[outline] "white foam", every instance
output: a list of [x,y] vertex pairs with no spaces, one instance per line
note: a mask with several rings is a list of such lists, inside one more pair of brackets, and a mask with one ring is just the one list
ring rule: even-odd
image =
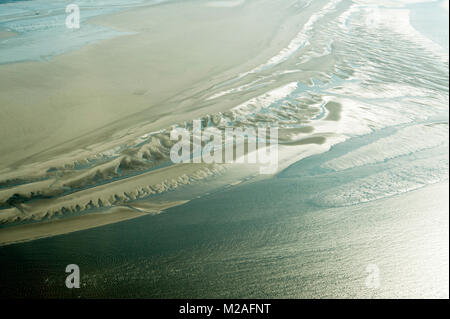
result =
[[444,62],[448,62],[448,51],[428,38],[418,31],[411,25],[410,16],[410,9],[397,9],[378,7],[367,7],[365,10],[365,17],[367,25],[372,28],[384,28],[395,32],[404,36],[436,54],[440,55]]
[[315,14],[313,14],[305,24],[302,29],[290,43],[287,47],[282,49],[278,54],[274,56],[265,63],[255,68],[248,72],[241,74],[240,77],[243,77],[249,74],[258,72],[266,68],[271,67],[280,63],[284,61],[291,55],[299,49],[307,44],[310,34],[313,29],[316,22],[335,9],[337,4],[341,2],[341,0],[333,0],[325,5],[320,11]]
[[400,194],[432,184],[448,180],[448,155],[441,156],[407,163],[385,171],[368,176],[332,189],[321,194],[314,200],[318,205],[333,206],[346,206],[375,200]]
[[236,112],[237,114],[244,115],[248,113],[256,113],[262,109],[268,107],[275,102],[290,95],[294,91],[296,90],[298,86],[297,82],[292,82],[286,85],[270,91],[264,94],[257,97],[251,99],[233,108],[232,111]]
[[420,125],[415,125],[402,129],[395,134],[386,138],[382,138],[373,143],[361,147],[344,155],[327,162],[322,165],[323,168],[332,169],[336,171],[377,163],[400,156],[405,155],[422,150],[436,147],[447,142],[448,136],[448,125],[436,125],[432,126]]

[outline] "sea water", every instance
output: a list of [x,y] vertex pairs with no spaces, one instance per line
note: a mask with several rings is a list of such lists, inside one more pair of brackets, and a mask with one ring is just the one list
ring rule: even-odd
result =
[[29,61],[42,61],[49,60],[58,55],[78,49],[83,46],[129,33],[119,31],[89,22],[92,18],[145,4],[158,3],[162,1],[148,1],[144,0],[124,1],[119,0],[111,1],[79,1],[73,2],[80,8],[80,28],[76,29],[67,27],[65,22],[70,12],[66,12],[66,6],[72,2],[57,0],[50,1],[40,0],[31,1],[0,1],[0,30],[12,32],[14,36],[4,39],[0,39],[0,64]]

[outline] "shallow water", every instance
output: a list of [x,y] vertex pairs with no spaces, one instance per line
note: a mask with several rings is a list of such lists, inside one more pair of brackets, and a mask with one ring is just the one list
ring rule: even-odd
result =
[[[160,215],[144,217],[95,229],[0,248],[0,296],[91,297],[448,297],[448,44],[436,40],[437,30],[421,22],[437,14],[436,24],[448,26],[448,12],[438,11],[436,3],[411,5],[406,2],[388,1],[381,7],[370,1],[334,1],[314,11],[289,45],[265,63],[195,95],[199,107],[215,101],[240,100],[230,112],[204,116],[207,124],[252,127],[274,122],[282,129],[295,131],[307,125],[314,130],[299,137],[326,137],[323,145],[292,146],[292,158],[303,157],[315,146],[320,153],[295,162],[271,179],[251,180],[232,187],[220,187],[205,196],[209,186],[218,182],[211,180],[157,196],[163,199],[194,199],[187,204],[170,209]],[[122,145],[109,154],[102,154],[102,164],[111,162],[123,152],[137,149],[145,151],[152,135],[143,135],[132,145]],[[64,287],[65,265],[73,263],[80,265],[82,289],[71,292]],[[366,286],[368,265],[375,265],[380,273],[380,285],[376,290]],[[338,104],[339,113],[331,116],[325,105],[330,102]],[[93,161],[74,169],[81,174],[99,163]],[[140,174],[138,168],[149,163],[141,159],[135,171],[131,164],[126,174]],[[301,0],[295,10],[301,11],[308,3]]]
[[[355,139],[339,145],[323,156],[315,156],[291,166],[273,179],[236,186],[196,199],[185,205],[170,209],[158,216],[148,216],[91,230],[1,248],[1,296],[90,297],[150,297],[154,298],[175,297],[235,297],[252,298],[319,297],[332,298],[359,297],[448,297],[448,196],[448,182],[426,187],[418,191],[363,204],[328,209],[323,194],[337,194],[341,185],[348,185],[383,172],[395,172],[399,167],[446,156],[448,146],[442,145],[429,151],[410,154],[373,165],[332,172],[320,168],[323,163],[395,133],[387,131],[378,135]],[[80,265],[82,289],[70,291],[64,287],[65,265],[72,263]],[[379,289],[368,289],[365,284],[367,276],[366,267],[371,264],[379,266],[381,283]],[[378,185],[387,184],[391,191],[396,191],[388,179]],[[439,174],[441,180],[446,181],[446,167]],[[439,180],[421,181],[422,186]],[[359,191],[363,186],[356,184],[354,191]]]
[[[438,1],[415,4],[411,5],[411,24],[417,29],[435,42],[448,50],[449,46],[449,37],[448,0]],[[446,2],[447,12],[444,8]]]
[[[139,0],[131,1],[109,1],[105,2],[77,1],[81,12],[79,21],[83,28],[77,29],[68,29],[65,24],[68,14],[64,10],[69,3],[64,1],[47,1],[34,0],[30,1],[12,1],[0,2],[0,30],[5,30],[16,33],[14,37],[0,40],[0,64],[30,61],[47,61],[58,55],[78,49],[86,45],[125,34],[127,32],[121,32],[105,27],[86,22],[97,16],[113,13],[130,7],[151,3],[152,1]],[[153,3],[162,2],[157,0]]]

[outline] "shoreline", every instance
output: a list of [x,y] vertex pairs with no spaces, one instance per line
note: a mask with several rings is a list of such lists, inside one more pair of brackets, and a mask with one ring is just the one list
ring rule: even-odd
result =
[[[227,9],[217,11],[210,7],[198,7],[197,2],[188,1],[181,3],[167,3],[138,10],[134,9],[92,19],[91,22],[136,33],[102,41],[53,58],[50,62],[25,62],[0,66],[0,104],[6,105],[4,121],[0,122],[0,134],[4,136],[0,146],[3,150],[0,169],[15,165],[22,165],[57,157],[69,151],[87,147],[94,141],[112,142],[114,134],[141,126],[143,122],[150,122],[154,131],[212,112],[230,109],[236,102],[216,103],[205,108],[190,101],[192,94],[207,89],[231,76],[245,72],[265,62],[288,44],[298,31],[298,27],[292,27],[299,21],[282,21],[283,13],[271,13],[273,22],[264,25],[265,31],[250,23],[264,13],[253,13],[254,2],[246,2],[242,14],[235,15]],[[40,109],[38,116],[23,116],[23,109]],[[222,16],[231,19],[226,29],[217,18]],[[242,28],[248,30],[238,38],[233,35]],[[27,147],[18,150],[16,146],[27,139]],[[200,16],[208,17],[191,26],[193,20]],[[45,84],[38,79],[40,74],[46,74]],[[159,21],[167,14],[172,22]],[[168,65],[163,63],[168,57],[172,62]],[[167,107],[174,109],[167,115]],[[181,10],[185,13],[181,16],[177,13]]]
[[144,216],[158,214],[169,208],[184,204],[188,201],[176,201],[172,202],[152,203],[141,208],[136,208],[131,205],[111,208],[106,212],[89,213],[81,216],[77,216],[45,222],[39,222],[35,224],[26,224],[3,229],[0,232],[0,247],[15,244],[72,233],[75,232],[99,227],[132,219],[138,218]]
[[[196,173],[206,167],[200,175],[216,174],[205,166],[181,171],[176,168],[160,169],[114,182],[115,175],[123,166],[134,165],[125,157],[78,172],[77,166],[87,165],[110,151],[133,143],[145,133],[153,132],[208,114],[226,111],[247,100],[246,96],[221,101],[207,102],[197,96],[208,92],[216,85],[265,63],[289,44],[309,18],[325,1],[316,2],[304,11],[291,13],[290,3],[277,4],[270,1],[260,8],[258,1],[247,1],[236,7],[216,8],[197,1],[163,3],[92,18],[90,22],[133,33],[95,43],[53,58],[50,62],[28,62],[0,65],[0,104],[5,105],[4,116],[0,120],[1,150],[0,173],[4,186],[0,191],[3,203],[16,194],[29,198],[39,194],[45,198],[19,205],[20,209],[10,205],[2,211],[2,220],[8,222],[45,219],[56,216],[66,209],[72,213],[90,207],[116,206],[128,200],[129,193],[136,197],[145,194],[157,192],[199,179]],[[159,147],[168,142],[162,139],[141,152],[158,155]],[[79,186],[92,184],[99,175],[109,183],[85,189]],[[262,26],[255,23],[263,18],[268,20]],[[67,187],[75,189],[74,193],[64,194]],[[34,108],[40,112],[27,112]]]
[[[208,6],[198,8],[196,0],[180,3],[168,3],[139,10],[133,9],[93,19],[106,26],[127,30],[133,33],[84,47],[78,51],[58,57],[47,63],[35,62],[0,68],[0,74],[5,73],[13,78],[12,84],[0,77],[0,90],[9,93],[0,96],[0,104],[5,99],[7,128],[0,127],[2,135],[2,158],[0,199],[3,205],[1,222],[10,223],[52,218],[69,211],[75,214],[85,210],[128,205],[131,200],[144,199],[151,194],[159,194],[218,173],[220,169],[205,165],[199,169],[170,167],[153,169],[144,166],[149,158],[162,158],[170,147],[167,136],[152,134],[173,124],[181,125],[191,119],[207,114],[207,120],[215,123],[215,115],[227,110],[234,111],[234,115],[262,117],[253,108],[252,104],[269,105],[298,89],[298,77],[288,85],[277,87],[261,95],[254,91],[248,94],[206,102],[203,98],[212,94],[220,82],[262,64],[292,41],[292,34],[298,35],[298,21],[295,29],[286,28],[299,17],[289,15],[286,24],[278,25],[282,14],[276,13],[255,49],[252,36],[261,33],[254,25],[248,26],[248,14],[253,14],[253,1],[245,2],[243,11],[214,11]],[[347,139],[352,130],[345,130],[357,121],[352,111],[357,111],[359,107],[344,100],[345,108],[339,99],[328,97],[320,115],[309,129],[285,129],[281,145],[279,168],[312,155],[325,152],[334,145]],[[224,31],[221,22],[211,18],[209,13],[232,20]],[[235,39],[234,33],[241,23],[249,28],[241,38]],[[28,107],[37,107],[41,113],[28,115],[23,112]],[[305,110],[304,114],[297,110],[306,120],[317,111]],[[252,174],[247,171],[236,173],[239,180]],[[48,83],[39,81],[39,73],[48,75]],[[180,17],[172,5],[179,6],[186,16]],[[169,15],[169,22],[163,25],[158,17]],[[228,48],[230,43],[242,49],[242,53]],[[369,133],[369,129],[362,126],[358,134]],[[71,227],[81,230],[77,223],[75,218]],[[190,19],[194,17],[199,18],[194,25]],[[324,12],[320,11],[312,17],[322,16]],[[120,174],[128,169],[131,174]],[[209,29],[203,27],[215,23]]]
[[[444,50],[449,50],[449,44],[448,39],[449,35],[448,31],[449,23],[448,1],[442,0],[444,1],[414,3],[408,6],[410,12],[410,22],[412,27],[422,36],[436,44]],[[429,23],[425,16],[424,12],[430,13],[434,18],[432,23]]]

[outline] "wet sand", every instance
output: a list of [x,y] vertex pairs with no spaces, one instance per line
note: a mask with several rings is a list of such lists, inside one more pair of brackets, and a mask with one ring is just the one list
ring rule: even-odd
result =
[[[89,23],[98,24],[128,33],[119,37],[99,42],[70,53],[54,57],[49,61],[0,65],[0,103],[2,107],[0,119],[0,184],[5,187],[0,190],[0,202],[5,206],[0,217],[0,223],[12,225],[2,229],[2,243],[20,241],[93,227],[123,220],[125,212],[112,213],[90,218],[80,217],[41,225],[13,226],[19,223],[57,218],[65,212],[77,214],[85,210],[119,207],[130,201],[178,187],[217,173],[216,169],[206,165],[163,168],[116,180],[117,172],[128,168],[141,170],[125,157],[78,172],[76,166],[90,165],[88,159],[96,160],[115,147],[133,142],[143,134],[160,130],[204,115],[228,110],[247,99],[245,95],[237,99],[223,99],[207,102],[198,96],[213,94],[215,85],[265,63],[289,44],[313,12],[321,8],[326,1],[319,1],[302,11],[292,12],[293,1],[238,1],[231,6],[195,1],[182,1],[128,10],[114,14],[91,19]],[[159,152],[160,146],[167,147],[167,141],[155,137],[155,142],[145,152],[152,156],[168,156]],[[142,216],[134,211],[127,212],[126,219]],[[98,184],[99,176],[108,183]],[[39,200],[31,201],[37,195]]]
[[327,117],[324,119],[327,121],[339,121],[341,117],[342,105],[338,103],[334,102],[328,102],[325,106],[326,110],[327,108],[328,113]]
[[297,145],[301,145],[318,144],[320,145],[325,143],[326,141],[326,137],[320,136],[312,136],[314,137],[309,137],[298,140],[293,141],[289,142],[284,142],[280,144],[287,145],[292,145],[290,146]]
[[155,130],[216,110],[226,110],[237,102],[213,103],[202,107],[192,96],[233,75],[246,71],[264,62],[288,44],[298,30],[299,15],[290,20],[289,1],[284,5],[268,2],[262,5],[257,1],[248,1],[238,7],[228,8],[210,7],[195,1],[183,1],[127,11],[95,19],[91,22],[133,33],[87,46],[77,51],[53,58],[50,62],[30,62],[0,66],[0,102],[2,109],[0,120],[0,150],[0,169],[45,161],[71,151],[89,146],[95,141],[101,144],[141,127],[143,123],[151,123],[151,128]]
[[[150,134],[175,124],[182,125],[187,121],[207,114],[205,123],[225,121],[237,126],[254,125],[258,122],[270,122],[275,115],[305,126],[286,129],[281,133],[280,169],[288,163],[329,149],[331,145],[342,142],[355,126],[358,134],[368,133],[360,105],[355,106],[346,99],[338,99],[339,103],[320,98],[294,99],[280,108],[276,114],[264,113],[261,109],[299,89],[299,81],[309,78],[308,85],[317,86],[313,70],[324,72],[336,62],[332,54],[306,61],[296,70],[289,70],[299,61],[295,57],[282,63],[287,69],[283,76],[261,86],[254,86],[254,78],[264,79],[265,73],[249,74],[249,70],[264,70],[259,67],[290,52],[298,41],[309,32],[301,26],[310,16],[313,22],[322,15],[322,1],[315,1],[306,9],[292,10],[293,1],[237,1],[231,7],[196,1],[185,1],[131,10],[95,19],[92,22],[130,33],[117,38],[106,40],[45,62],[32,62],[0,66],[0,102],[3,107],[0,119],[0,187],[0,222],[10,224],[42,220],[99,208],[122,207],[132,201],[167,191],[217,173],[208,166],[157,168],[164,159],[167,164],[170,145],[167,136]],[[234,88],[237,93],[245,86],[248,92],[228,96],[230,80],[244,74],[249,75],[245,85]],[[78,230],[87,225],[83,222],[74,220],[72,226]],[[344,3],[333,15],[345,10]],[[109,222],[119,220],[112,214]],[[308,54],[297,53],[305,60]],[[232,114],[227,119],[222,112]],[[322,111],[322,101],[327,103]]]
[[0,246],[59,235],[102,226],[127,220],[144,216],[150,214],[157,214],[169,208],[183,204],[186,201],[179,201],[177,202],[163,202],[159,203],[155,202],[150,203],[142,207],[115,207],[110,209],[105,212],[92,213],[80,216],[46,222],[42,222],[35,224],[29,224],[3,229],[0,231]]

